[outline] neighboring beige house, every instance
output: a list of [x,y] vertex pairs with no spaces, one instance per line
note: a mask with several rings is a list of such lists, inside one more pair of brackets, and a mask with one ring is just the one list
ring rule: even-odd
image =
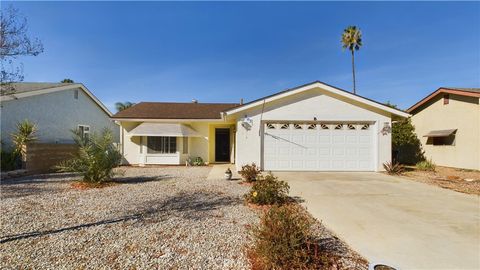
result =
[[36,136],[39,143],[69,144],[73,142],[71,129],[80,129],[85,137],[94,132],[99,132],[105,128],[111,129],[114,134],[116,143],[119,139],[119,129],[117,125],[111,121],[110,116],[112,115],[108,109],[83,84],[77,83],[15,83],[12,87],[16,90],[12,93],[0,96],[0,106],[1,122],[0,129],[2,145],[8,147],[12,145],[11,138],[11,134],[16,131],[16,126],[18,122],[28,119],[37,125],[38,129]]
[[264,170],[281,171],[378,171],[383,170],[382,164],[391,160],[391,120],[402,119],[411,116],[405,112],[317,81],[281,92],[244,104],[142,102],[111,117],[121,125],[121,142],[125,163],[138,165],[155,164],[184,164],[188,157],[201,157],[206,163],[235,163],[238,170],[245,164],[255,162]]
[[452,167],[480,170],[480,107],[479,103],[480,93],[480,88],[453,88],[441,87],[412,106],[406,111],[412,114],[412,122],[415,127],[416,132],[421,142],[426,158],[431,159],[438,165]]

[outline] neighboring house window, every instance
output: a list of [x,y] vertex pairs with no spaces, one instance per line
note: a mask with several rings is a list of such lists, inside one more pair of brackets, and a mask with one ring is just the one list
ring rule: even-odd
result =
[[81,137],[84,139],[88,139],[90,134],[90,126],[86,125],[78,125],[78,129]]
[[431,144],[435,146],[439,146],[446,145],[454,146],[455,144],[455,136],[453,133],[452,135],[443,137],[429,137],[427,140],[427,144]]
[[147,137],[147,153],[152,154],[177,153],[176,152],[176,137],[157,137],[155,137],[151,136]]
[[74,90],[74,98],[77,99],[78,99],[79,91],[78,90]]
[[143,137],[140,137],[140,146],[139,153],[142,154],[143,154]]
[[445,105],[449,104],[449,94],[445,94],[443,97],[443,104]]
[[184,137],[183,140],[183,154],[188,154],[188,137]]

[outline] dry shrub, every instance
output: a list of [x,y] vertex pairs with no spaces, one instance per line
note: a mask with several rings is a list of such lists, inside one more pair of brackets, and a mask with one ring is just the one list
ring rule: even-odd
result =
[[285,181],[281,181],[271,173],[265,176],[259,176],[257,180],[254,183],[251,189],[245,196],[246,201],[252,203],[259,205],[280,204],[286,203],[288,199],[289,185]]
[[246,253],[252,265],[252,269],[264,270],[271,269],[285,270],[290,269],[325,269],[329,267],[329,259],[326,253],[318,244],[313,235],[312,226],[314,222],[300,207],[294,204],[280,206],[274,205],[264,215],[261,219],[260,224],[251,230],[254,242],[253,247]]
[[238,173],[248,182],[252,182],[256,180],[258,176],[261,172],[260,168],[254,163],[251,164],[243,165],[241,171]]

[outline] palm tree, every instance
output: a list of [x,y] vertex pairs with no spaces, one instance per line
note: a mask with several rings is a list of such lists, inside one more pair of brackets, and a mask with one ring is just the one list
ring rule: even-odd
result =
[[362,45],[362,34],[360,30],[360,29],[355,26],[348,26],[344,31],[342,35],[342,41],[341,39],[343,50],[347,49],[351,51],[352,57],[352,61],[353,83],[353,93],[356,94],[356,88],[355,71],[354,56],[354,52],[359,50]]
[[123,103],[121,102],[119,102],[115,103],[115,106],[118,112],[122,111],[128,108],[133,106],[134,104],[135,106],[135,103],[129,102],[128,101]]

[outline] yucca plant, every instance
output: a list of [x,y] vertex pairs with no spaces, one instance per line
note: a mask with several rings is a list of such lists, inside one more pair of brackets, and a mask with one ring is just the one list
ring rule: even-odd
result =
[[37,140],[36,133],[38,129],[37,128],[36,124],[35,124],[27,119],[17,123],[16,128],[16,132],[12,133],[11,135],[13,143],[15,147],[14,150],[17,154],[22,154],[20,155],[25,156],[25,147],[27,144]]
[[87,138],[82,138],[81,134],[78,130],[72,131],[74,135],[73,137],[79,149],[73,158],[65,161],[55,167],[61,172],[76,172],[81,173],[83,177],[83,181],[91,183],[100,183],[108,181],[115,175],[113,169],[119,165],[121,160],[121,155],[118,149],[115,147],[112,132],[105,128],[100,135],[94,134]]
[[405,169],[404,166],[397,162],[387,162],[383,164],[383,166],[387,173],[393,175],[398,175],[403,173]]

